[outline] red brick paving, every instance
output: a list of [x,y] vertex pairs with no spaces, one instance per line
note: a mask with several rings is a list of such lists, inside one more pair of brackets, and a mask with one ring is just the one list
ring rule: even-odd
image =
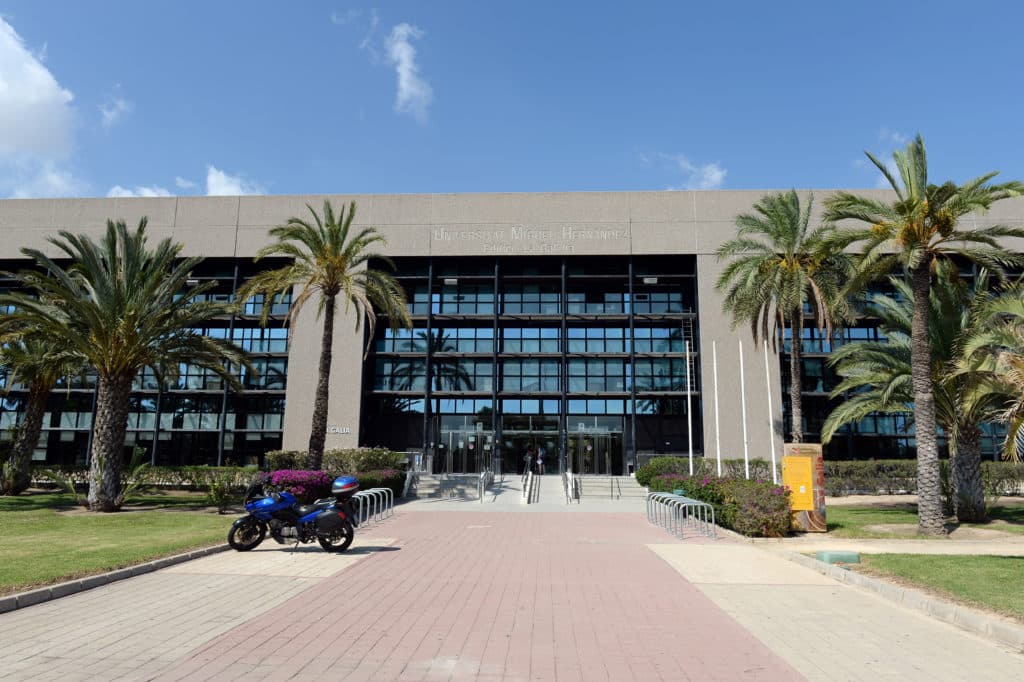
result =
[[358,534],[398,539],[393,549],[379,552],[196,650],[168,679],[232,679],[239,676],[274,679],[435,680],[669,680],[802,679],[800,675],[648,549],[645,544],[678,542],[664,530],[649,525],[642,514],[602,513],[494,513],[400,512],[394,518]]

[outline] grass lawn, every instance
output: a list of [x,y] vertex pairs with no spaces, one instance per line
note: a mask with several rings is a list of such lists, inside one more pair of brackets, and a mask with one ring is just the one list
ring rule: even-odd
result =
[[[1024,583],[1020,580],[1024,567],[1024,557],[896,554],[875,555],[861,555],[862,566],[866,567],[868,573],[886,577],[896,577],[909,583],[960,601],[994,610],[1024,621]],[[855,565],[850,567],[859,571]]]
[[38,586],[142,563],[148,560],[226,541],[227,532],[235,515],[219,515],[206,509],[203,495],[158,493],[135,496],[120,513],[96,514],[80,510],[68,495],[38,494],[0,498],[0,594],[15,592]]
[[[851,538],[884,538],[907,537],[906,533],[881,532],[867,529],[867,526],[883,524],[906,524],[909,530],[916,527],[918,522],[916,504],[888,504],[879,506],[859,505],[835,505],[827,507],[826,512],[829,534],[836,537]],[[1024,504],[1004,504],[988,508],[992,522],[983,524],[963,524],[968,528],[977,528],[1011,533],[1024,534]]]

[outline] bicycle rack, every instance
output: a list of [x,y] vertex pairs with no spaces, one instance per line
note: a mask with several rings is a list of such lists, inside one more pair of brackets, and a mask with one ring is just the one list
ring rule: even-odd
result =
[[357,513],[360,524],[370,523],[380,521],[394,514],[394,492],[388,488],[371,488],[356,493],[353,498],[357,505]]
[[681,539],[684,539],[685,529],[692,529],[701,535],[713,538],[717,538],[717,528],[715,524],[715,515],[713,506],[705,502],[670,493],[656,493],[648,493],[646,501],[648,522],[661,526]]

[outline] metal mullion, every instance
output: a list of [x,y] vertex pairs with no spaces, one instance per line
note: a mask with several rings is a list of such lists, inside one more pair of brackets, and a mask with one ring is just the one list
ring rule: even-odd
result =
[[502,455],[500,417],[498,398],[499,372],[499,355],[498,322],[500,302],[499,290],[500,280],[500,260],[496,257],[494,263],[493,283],[494,293],[494,299],[492,311],[492,350],[491,354],[492,370],[492,428],[493,438],[491,459],[496,466],[495,473],[501,474]]
[[424,462],[426,462],[428,453],[434,451],[430,436],[431,400],[431,387],[432,355],[433,341],[432,337],[433,307],[432,293],[433,289],[433,257],[428,262],[427,310],[425,376],[425,400],[423,414],[423,444]]
[[561,259],[561,288],[559,305],[561,314],[559,347],[560,353],[560,394],[559,419],[560,473],[565,471],[568,467],[567,438],[567,411],[568,362],[567,349],[568,345],[567,332],[567,264],[564,255]]
[[[229,385],[226,380],[223,387],[221,409],[219,417],[219,428],[218,443],[217,466],[222,466],[226,429],[226,413],[228,401]],[[232,301],[237,296],[239,273],[239,265],[237,260],[234,265],[234,269],[232,283]],[[233,311],[229,317],[228,334],[228,341],[233,343],[233,333],[236,317]],[[154,453],[156,448],[154,440]]]
[[[636,367],[635,338],[635,315],[634,310],[635,306],[634,293],[634,257],[630,255],[628,263],[628,292],[630,297],[628,314],[630,345],[629,355],[630,369],[630,438],[634,471],[637,467],[636,417]],[[624,464],[628,468],[628,458]]]

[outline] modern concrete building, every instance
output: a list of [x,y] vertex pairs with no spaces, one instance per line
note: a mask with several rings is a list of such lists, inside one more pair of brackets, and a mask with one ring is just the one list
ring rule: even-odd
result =
[[[526,444],[535,443],[581,472],[628,473],[646,454],[670,452],[729,457],[766,457],[782,443],[785,394],[779,352],[755,346],[746,328],[732,329],[714,285],[721,268],[714,250],[735,234],[734,219],[765,193],[758,191],[200,197],[0,201],[0,268],[10,271],[26,265],[19,249],[32,246],[56,255],[46,239],[61,230],[100,235],[108,217],[133,224],[146,215],[152,240],[168,236],[184,243],[184,255],[207,257],[194,277],[218,281],[214,296],[227,298],[256,268],[251,259],[269,240],[268,229],[329,199],[336,205],[357,201],[357,224],[380,228],[409,299],[415,330],[395,333],[383,328],[372,341],[354,332],[355,320],[341,313],[335,338],[327,448],[379,445],[431,453],[435,470],[474,471],[489,462],[507,471],[518,467]],[[149,374],[139,377],[129,425],[129,441],[149,449],[156,464],[254,462],[268,449],[306,447],[319,352],[320,326],[310,307],[291,331],[281,325],[287,302],[278,306],[267,329],[257,323],[262,301],[249,301],[241,314],[203,331],[232,338],[255,354],[260,377],[242,377],[247,392],[234,396],[217,377],[188,367],[176,386],[160,388]],[[92,415],[92,387],[89,380],[55,390],[36,460],[84,463]],[[891,456],[914,444],[892,417],[887,421],[852,428],[832,451],[839,456]],[[832,377],[820,358],[831,348],[806,330],[803,345],[811,369],[805,388],[808,433],[815,434],[824,415]],[[1024,201],[1000,203],[985,221],[1024,225]],[[0,427],[14,425],[21,402],[15,385],[0,406]],[[867,323],[843,332],[838,343],[874,334]],[[741,384],[746,394],[746,444],[742,415]]]

